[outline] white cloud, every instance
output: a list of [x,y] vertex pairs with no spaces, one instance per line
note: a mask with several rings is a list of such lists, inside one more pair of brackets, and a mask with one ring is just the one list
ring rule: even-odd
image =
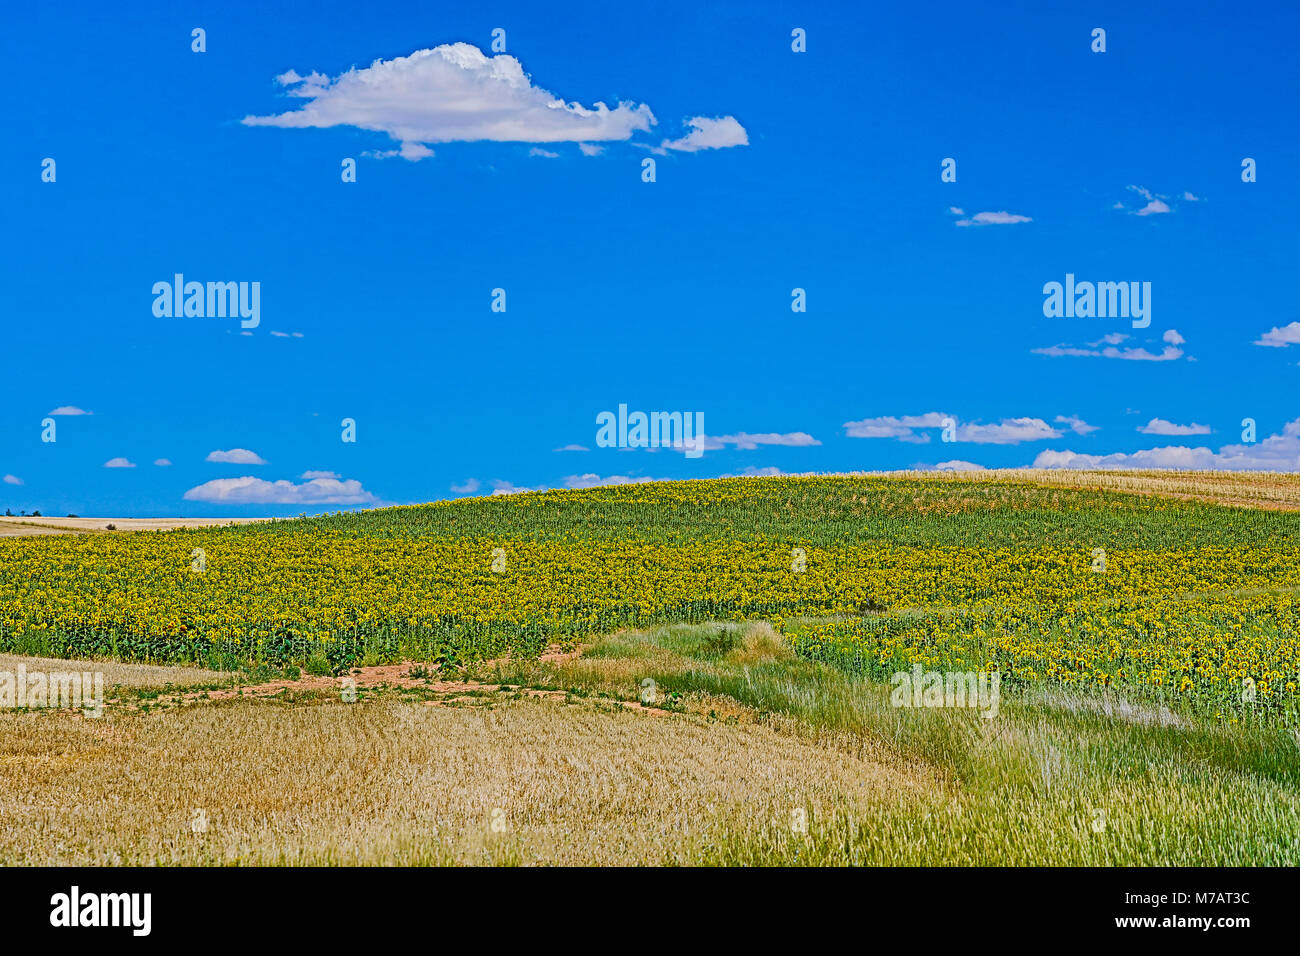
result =
[[1198,197],[1193,194],[1189,191],[1185,191],[1183,195],[1183,199],[1187,201],[1195,202],[1200,201]]
[[560,154],[556,152],[536,147],[529,148],[528,154],[530,157],[547,158],[554,159],[559,158]]
[[103,467],[108,468],[134,468],[137,466],[124,457],[115,457],[106,462]]
[[215,450],[209,453],[205,460],[206,462],[251,465],[264,465],[268,463],[255,453],[247,449],[237,448],[228,450]]
[[168,459],[164,458],[158,458],[152,463],[156,466],[163,467],[171,466],[172,462]]
[[997,424],[957,423],[955,417],[939,412],[931,412],[922,415],[897,417],[889,416],[843,423],[848,437],[869,438],[894,438],[904,442],[927,443],[932,439],[929,434],[917,430],[942,428],[945,418],[953,418],[956,441],[984,444],[1011,444],[1061,437],[1061,432],[1040,419],[1025,417],[1003,419]]
[[1175,346],[1184,344],[1186,340],[1175,329],[1170,329],[1165,331],[1162,337],[1162,341]]
[[480,489],[480,482],[474,478],[470,478],[460,485],[452,484],[449,489],[454,493],[459,494],[472,494]]
[[1226,445],[1216,452],[1206,447],[1169,446],[1135,452],[1130,454],[1086,455],[1067,450],[1042,452],[1035,458],[1033,468],[1103,468],[1110,469],[1165,468],[1218,470],[1245,470],[1300,471],[1300,418],[1284,425],[1282,435],[1271,435],[1258,443]]
[[579,148],[583,155],[591,157],[598,156],[605,152],[605,147],[600,145],[585,143],[579,143]]
[[955,459],[937,463],[932,466],[926,465],[919,465],[917,470],[952,471],[979,471],[986,470],[985,466],[964,460]]
[[1270,347],[1286,347],[1296,344],[1300,344],[1300,321],[1294,321],[1283,327],[1275,327],[1263,334],[1253,344]]
[[11,474],[5,474],[2,479],[5,484],[20,486],[24,484],[22,480]]
[[92,415],[93,413],[74,406],[60,406],[47,413],[52,416],[69,416]]
[[[1175,330],[1169,330],[1164,335],[1163,340],[1168,343],[1159,353],[1153,353],[1142,347],[1127,347],[1122,349],[1111,346],[1101,349],[1076,347],[1064,344],[1032,349],[1031,353],[1038,354],[1053,358],[1066,357],[1098,357],[1129,361],[1153,361],[1157,362],[1174,361],[1184,356],[1185,352],[1175,346],[1186,342]],[[1108,341],[1114,336],[1107,336],[1103,341]],[[1119,336],[1121,342],[1127,336]]]
[[921,428],[942,428],[944,418],[952,417],[940,412],[933,412],[922,415],[894,417],[888,416],[845,422],[843,426],[848,437],[867,438],[895,438],[904,442],[926,443],[930,441],[930,435],[915,431]]
[[1022,418],[1004,419],[997,425],[983,425],[971,424],[958,426],[956,440],[984,444],[1017,444],[1028,441],[1034,441],[1060,437],[1061,433],[1039,418],[1020,417]]
[[716,149],[749,145],[747,133],[738,121],[733,117],[710,118],[701,116],[688,119],[686,123],[694,129],[685,136],[676,140],[664,140],[659,149],[694,152],[705,149]]
[[531,487],[523,486],[517,486],[508,481],[500,480],[493,480],[491,484],[493,488],[492,495],[499,495],[514,494],[532,491],[539,491],[548,490],[545,485]]
[[567,445],[553,449],[553,451],[560,452],[583,452],[591,450],[585,446],[577,444],[567,444]]
[[964,216],[964,212],[960,207],[949,207],[950,213],[960,216]]
[[1063,416],[1059,415],[1055,417],[1054,422],[1067,425],[1071,431],[1082,436],[1098,430],[1098,426],[1092,426],[1077,416]]
[[1001,224],[1013,224],[1031,222],[1031,217],[1015,214],[1011,214],[1005,211],[991,212],[980,212],[969,218],[961,219],[956,222],[956,226],[977,226]]
[[316,478],[299,485],[287,480],[270,481],[250,476],[211,480],[185,492],[184,500],[224,504],[375,504],[380,500],[365,490],[357,480]]
[[1186,436],[1211,434],[1211,427],[1195,423],[1188,425],[1179,425],[1160,418],[1153,418],[1146,425],[1138,426],[1137,431],[1144,434],[1167,436]]
[[420,50],[391,60],[376,59],[369,67],[350,70],[332,79],[317,72],[304,78],[292,70],[276,78],[291,96],[309,101],[299,109],[272,116],[246,116],[244,125],[295,128],[350,126],[385,133],[402,145],[402,155],[409,159],[420,158],[421,144],[478,141],[546,143],[627,140],[637,131],[648,131],[656,121],[648,105],[621,101],[613,110],[600,101],[590,108],[564,100],[533,84],[516,58],[506,55],[488,56],[471,44],[460,42]]
[[321,478],[324,479],[337,479],[341,476],[331,471],[321,470],[307,470],[299,478],[309,480]]
[[[823,443],[805,432],[779,433],[740,433],[716,436],[708,435],[703,436],[704,450],[719,450],[733,444],[738,450],[753,450],[762,445],[789,447],[804,447],[819,446]],[[677,450],[687,450],[685,443]]]
[[1118,345],[1130,337],[1126,334],[1122,333],[1108,333],[1096,342],[1088,343],[1090,347],[1095,347],[1103,344],[1114,345]]
[[565,487],[573,489],[646,483],[665,480],[646,477],[637,478],[624,475],[613,475],[603,477],[593,473],[567,476],[564,480]]
[[1171,211],[1170,207],[1163,201],[1156,199],[1148,202],[1146,206],[1136,211],[1133,215],[1142,216],[1146,216],[1154,214],[1165,214]]

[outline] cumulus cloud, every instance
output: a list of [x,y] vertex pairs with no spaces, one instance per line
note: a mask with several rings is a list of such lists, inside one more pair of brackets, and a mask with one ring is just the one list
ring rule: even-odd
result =
[[70,416],[91,415],[93,413],[74,406],[60,406],[47,413],[51,416]]
[[916,470],[925,471],[979,471],[986,470],[985,466],[964,460],[954,459],[948,461],[940,462],[933,465],[922,464],[916,465]]
[[1193,423],[1186,425],[1179,425],[1160,418],[1153,418],[1146,425],[1138,426],[1137,431],[1144,434],[1167,436],[1186,436],[1211,434],[1210,426]]
[[19,478],[11,474],[5,474],[2,479],[5,484],[20,486],[25,483]]
[[1062,432],[1053,428],[1041,419],[1026,417],[1003,419],[998,424],[957,423],[955,417],[939,412],[932,412],[921,415],[896,417],[889,416],[846,422],[844,426],[849,437],[868,438],[893,438],[905,442],[928,443],[932,437],[921,429],[943,428],[945,419],[952,419],[955,431],[955,440],[980,444],[1012,444],[1061,437]]
[[274,115],[244,117],[244,125],[295,128],[349,126],[384,133],[401,145],[400,155],[413,161],[431,153],[421,144],[480,141],[544,143],[626,141],[635,133],[648,131],[656,121],[648,105],[622,101],[612,109],[600,101],[589,108],[561,98],[533,84],[517,59],[504,54],[488,56],[471,44],[458,42],[421,50],[390,60],[376,59],[368,68],[353,68],[333,78],[314,72],[305,77],[291,70],[275,78],[290,96],[308,101],[301,108]]
[[172,462],[166,458],[158,458],[152,463],[156,466],[163,467],[171,466]]
[[716,149],[749,145],[746,131],[733,116],[713,118],[702,117],[692,117],[685,122],[693,129],[690,133],[676,140],[663,140],[660,150],[674,150],[688,152],[695,152],[706,149]]
[[1287,422],[1281,434],[1271,435],[1258,443],[1225,445],[1217,453],[1206,447],[1168,446],[1131,453],[1117,453],[1106,455],[1091,455],[1076,453],[1070,450],[1041,452],[1034,460],[1033,468],[1125,469],[1163,468],[1217,470],[1243,470],[1300,471],[1300,418]]
[[215,450],[209,453],[205,460],[206,462],[233,464],[252,465],[264,465],[268,463],[255,453],[247,449],[238,448],[227,450]]
[[[984,211],[967,218],[957,220],[955,225],[963,227],[972,226],[999,225],[1023,223],[1032,221],[1031,217],[1000,211],[996,212]],[[960,214],[960,210],[954,210],[956,214]]]
[[585,143],[579,143],[579,148],[583,155],[591,157],[600,155],[605,152],[605,147],[600,145]]
[[1300,343],[1300,321],[1294,321],[1285,326],[1273,328],[1269,331],[1262,334],[1260,338],[1253,343],[1260,346],[1283,348]]
[[270,481],[250,476],[210,480],[185,492],[184,500],[223,504],[340,504],[349,505],[378,503],[379,499],[364,489],[359,481],[330,478],[315,478],[300,484],[285,480]]
[[[1146,201],[1145,205],[1130,212],[1131,215],[1142,216],[1169,214],[1174,210],[1169,201],[1177,202],[1179,198],[1168,195],[1156,194],[1143,186],[1129,185],[1127,189],[1136,193]],[[1189,191],[1184,190],[1180,199],[1185,202],[1199,202],[1199,198]],[[1122,203],[1117,202],[1113,208],[1120,209],[1126,208]]]
[[135,464],[124,457],[115,457],[106,462],[103,467],[108,468],[136,468]]

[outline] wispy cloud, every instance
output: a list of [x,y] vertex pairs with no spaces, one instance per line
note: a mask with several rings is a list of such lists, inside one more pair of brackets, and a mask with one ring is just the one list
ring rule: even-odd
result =
[[136,464],[123,457],[115,457],[104,463],[103,467],[108,468],[135,468]]
[[[1040,348],[1031,349],[1031,353],[1053,358],[1070,357],[1097,357],[1128,361],[1149,361],[1158,362],[1173,361],[1183,357],[1185,353],[1179,346],[1187,341],[1175,330],[1171,329],[1163,333],[1162,340],[1165,344],[1160,352],[1152,352],[1144,347],[1129,346],[1121,349],[1115,346],[1127,339],[1126,335],[1115,333],[1105,336],[1098,342],[1090,343],[1090,347],[1079,347],[1063,344]],[[1103,348],[1096,348],[1103,342],[1112,343]]]
[[93,413],[82,409],[76,406],[60,406],[47,413],[51,416],[69,416],[92,415]]
[[892,438],[903,442],[926,443],[931,441],[931,435],[921,429],[941,429],[945,419],[952,419],[956,441],[980,444],[1013,444],[1061,437],[1062,433],[1039,418],[1025,417],[1001,419],[997,424],[959,423],[954,417],[937,411],[921,415],[896,417],[886,416],[843,423],[848,437],[869,438]]
[[3,483],[16,486],[20,486],[25,483],[19,478],[11,474],[5,474],[3,477]]
[[[1024,223],[1033,221],[1031,217],[1017,214],[1012,214],[1005,211],[982,211],[970,217],[957,220],[955,224],[960,227],[996,225],[1006,225]],[[953,207],[949,210],[958,215],[962,214],[960,209]]]

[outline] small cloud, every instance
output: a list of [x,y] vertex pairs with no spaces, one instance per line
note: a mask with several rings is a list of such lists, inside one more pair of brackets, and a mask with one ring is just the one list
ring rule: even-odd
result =
[[340,479],[339,475],[331,471],[319,470],[307,470],[299,478],[308,480],[319,479]]
[[958,471],[962,472],[971,471],[981,471],[986,470],[985,466],[975,463],[963,460],[956,459],[937,463],[932,466],[923,465],[918,466],[918,470],[951,471]]
[[1124,203],[1117,201],[1113,204],[1112,208],[1117,210],[1121,210],[1125,209]]
[[533,157],[555,159],[559,158],[560,154],[556,152],[551,151],[537,147],[531,147],[528,152],[528,156]]
[[163,467],[167,467],[172,465],[172,463],[169,459],[165,458],[158,458],[152,463],[156,466]]
[[382,160],[390,158],[399,157],[414,162],[427,158],[431,158],[435,155],[434,151],[423,144],[411,142],[403,142],[399,149],[394,149],[378,151],[362,151],[363,156]]
[[568,444],[554,449],[552,450],[556,452],[583,452],[591,450],[585,446],[577,444]]
[[848,437],[869,438],[892,438],[909,443],[928,443],[931,439],[930,434],[918,430],[943,428],[945,419],[951,420],[956,441],[984,444],[1011,444],[1060,437],[1062,433],[1040,419],[1026,417],[1003,419],[998,424],[957,423],[955,417],[939,412],[931,412],[922,415],[897,417],[889,416],[843,423]]
[[964,216],[964,212],[961,208],[953,206],[949,208],[950,213],[954,215],[960,216]]
[[491,483],[493,489],[492,495],[503,495],[523,493],[533,491],[538,491],[547,490],[547,486],[538,486],[534,487],[518,486],[509,481],[501,480],[493,480]]
[[241,448],[226,450],[215,450],[209,453],[204,461],[216,463],[252,465],[264,465],[268,463],[254,452]]
[[1138,216],[1146,216],[1154,214],[1165,214],[1171,211],[1170,207],[1163,201],[1157,199],[1151,201],[1141,209],[1133,213]]
[[1196,202],[1200,201],[1198,197],[1194,195],[1189,191],[1184,191],[1183,198],[1185,201]]
[[102,467],[109,468],[134,468],[137,466],[124,457],[115,457],[106,462]]
[[69,416],[92,415],[93,413],[74,406],[59,406],[47,414],[53,416]]
[[1085,435],[1097,430],[1099,426],[1092,426],[1077,416],[1063,416],[1059,415],[1055,417],[1054,422],[1065,425],[1073,432],[1080,435]]
[[809,434],[803,432],[781,433],[752,433],[741,432],[731,435],[712,436],[708,435],[702,436],[705,450],[720,450],[731,444],[738,450],[754,450],[761,445],[791,447],[801,447],[820,446],[822,443]]
[[1260,346],[1275,347],[1281,348],[1300,343],[1300,321],[1294,321],[1281,328],[1276,327],[1265,333],[1253,343]]
[[1187,425],[1180,425],[1158,418],[1153,418],[1146,425],[1138,426],[1137,431],[1143,434],[1166,436],[1179,436],[1202,435],[1211,434],[1210,426],[1194,423]]
[[600,145],[585,143],[579,143],[579,148],[583,155],[591,157],[602,155],[605,151],[605,147]]
[[969,218],[957,220],[956,225],[964,227],[969,226],[1000,225],[1024,223],[1032,221],[1031,217],[1001,211],[995,212],[986,211],[980,212]]
[[5,484],[20,486],[24,484],[22,480],[11,474],[5,474],[2,479]]
[[1163,334],[1162,339],[1165,343],[1176,346],[1184,344],[1186,340],[1174,329],[1169,329]]
[[480,489],[480,482],[474,478],[470,478],[460,485],[452,484],[449,489],[454,493],[459,494],[472,494]]
[[288,333],[273,330],[269,332],[271,336],[285,338],[289,337]]
[[1110,333],[1105,335],[1097,342],[1088,343],[1090,347],[1096,347],[1102,344],[1113,345],[1118,345],[1130,337],[1123,333]]
[[717,149],[749,145],[747,133],[734,117],[725,116],[719,118],[695,117],[687,120],[687,124],[693,128],[691,132],[677,140],[664,140],[659,149],[694,152],[706,149]]

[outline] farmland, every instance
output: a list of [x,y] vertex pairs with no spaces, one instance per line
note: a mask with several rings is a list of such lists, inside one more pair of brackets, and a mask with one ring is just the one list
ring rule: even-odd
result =
[[[509,496],[227,527],[15,538],[0,543],[0,668],[104,670],[107,689],[102,718],[52,708],[0,709],[0,862],[42,864],[571,864],[1294,865],[1300,861],[1300,727],[1296,707],[1300,518],[1293,484],[1240,476],[1007,475],[738,479]],[[890,679],[910,671],[997,673],[1002,697],[994,709],[900,706]],[[1212,501],[1221,490],[1234,500],[1263,497],[1255,508]]]
[[415,660],[455,666],[508,655],[526,658],[624,628],[721,620],[769,620],[805,655],[879,680],[914,666],[998,671],[1010,688],[1034,684],[1123,690],[1214,719],[1297,724],[1297,590],[1300,586],[1300,514],[1010,478],[864,477],[724,479],[506,496],[231,527],[0,541],[0,651],[238,668],[264,664],[335,674],[355,664]]

